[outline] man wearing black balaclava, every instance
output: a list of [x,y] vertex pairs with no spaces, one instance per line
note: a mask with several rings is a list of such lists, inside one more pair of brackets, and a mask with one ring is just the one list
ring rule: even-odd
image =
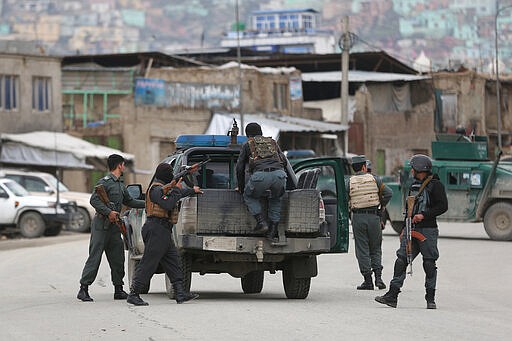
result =
[[[275,140],[269,137],[263,137],[261,127],[258,123],[248,123],[245,130],[248,140],[242,147],[236,166],[238,189],[242,194],[249,211],[254,217],[256,221],[256,225],[254,231],[262,234],[268,231],[267,236],[270,240],[278,237],[278,224],[280,220],[281,206],[281,198],[285,192],[286,178],[285,168],[287,163],[286,158],[280,149]],[[272,193],[268,200],[268,225],[266,218],[263,214],[260,199],[268,189]],[[248,171],[250,175],[249,180],[245,184],[245,173],[246,165],[248,165]]]
[[[143,255],[133,277],[127,302],[136,305],[148,305],[148,303],[142,300],[139,295],[148,285],[159,264],[163,267],[173,286],[176,302],[179,304],[196,298],[199,296],[186,291],[183,286],[183,275],[179,255],[172,237],[172,228],[176,222],[171,213],[181,198],[202,192],[198,185],[191,188],[182,187],[181,179],[173,179],[172,166],[166,163],[161,163],[157,167],[153,181],[146,193],[146,221],[142,228],[142,236],[145,246]],[[172,182],[173,180],[177,183],[166,193],[164,185]]]

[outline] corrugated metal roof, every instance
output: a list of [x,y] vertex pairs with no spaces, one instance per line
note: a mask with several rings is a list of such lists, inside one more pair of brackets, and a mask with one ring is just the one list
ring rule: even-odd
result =
[[[362,71],[349,70],[348,75],[348,82],[381,82],[404,81],[412,81],[430,79],[430,76],[418,75],[413,75],[393,73],[374,72]],[[327,72],[320,72],[302,73],[302,82],[341,82],[342,72],[338,71],[329,71]]]
[[[257,122],[261,126],[265,136],[270,136],[277,138],[280,132],[297,132],[320,133],[333,133],[342,132],[348,130],[348,126],[320,121],[283,115],[272,113],[258,113],[254,114],[244,114],[244,129],[247,124],[251,122]],[[231,127],[233,122],[233,117],[237,121],[240,128],[240,115],[232,113],[219,113],[214,114],[205,134],[226,134]]]

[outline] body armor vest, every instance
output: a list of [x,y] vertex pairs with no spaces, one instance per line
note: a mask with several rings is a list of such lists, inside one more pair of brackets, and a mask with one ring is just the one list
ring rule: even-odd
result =
[[372,175],[367,173],[367,174],[351,176],[350,181],[350,208],[365,208],[377,206],[380,204],[379,197],[379,193],[376,181]]
[[146,199],[145,197],[146,207],[146,214],[149,218],[149,216],[163,218],[169,218],[169,220],[172,224],[176,224],[178,219],[178,208],[173,208],[170,212],[163,208],[158,204],[151,201],[150,197],[150,193],[151,189],[155,186],[165,186],[162,183],[154,182],[148,189],[146,193]]
[[249,160],[249,164],[252,168],[256,164],[257,164],[259,160],[265,159],[272,158],[279,161],[278,149],[276,141],[270,137],[256,136],[248,139],[248,142],[251,153]]

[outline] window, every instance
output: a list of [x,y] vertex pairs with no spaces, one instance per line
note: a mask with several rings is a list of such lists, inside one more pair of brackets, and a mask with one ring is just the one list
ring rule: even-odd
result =
[[0,109],[7,111],[13,111],[18,109],[19,97],[19,77],[14,75],[0,75]]
[[448,188],[457,189],[469,189],[471,182],[471,169],[447,169],[446,173],[447,177],[447,182]]
[[289,85],[285,84],[274,83],[273,88],[273,93],[274,109],[281,110],[285,110],[289,107],[287,106],[288,102],[288,86]]
[[51,78],[47,77],[33,77],[32,96],[32,109],[41,112],[45,112],[50,110],[51,106]]

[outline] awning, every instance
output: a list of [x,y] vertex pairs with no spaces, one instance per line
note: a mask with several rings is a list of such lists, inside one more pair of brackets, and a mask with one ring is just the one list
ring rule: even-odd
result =
[[94,144],[73,136],[64,133],[44,131],[38,131],[34,132],[21,134],[0,134],[1,141],[0,162],[10,164],[29,165],[81,169],[92,169],[94,168],[104,170],[108,156],[114,153],[123,156],[128,162],[133,163],[134,156],[109,147]]
[[[361,71],[349,70],[348,75],[348,82],[355,82],[363,83],[368,82],[382,82],[405,81],[415,81],[419,80],[430,79],[430,76],[412,75],[408,74],[390,73],[377,72]],[[318,72],[302,73],[302,82],[341,82],[342,72],[338,71],[328,71],[326,72]]]
[[244,128],[242,129],[240,123],[240,115],[232,113],[214,113],[211,120],[210,124],[205,132],[208,135],[225,135],[231,128],[235,118],[240,130],[245,131],[245,126],[251,122],[257,122],[262,127],[263,135],[272,137],[277,140],[281,132],[293,132],[316,133],[333,134],[348,130],[348,126],[320,121],[269,113],[244,114]]

